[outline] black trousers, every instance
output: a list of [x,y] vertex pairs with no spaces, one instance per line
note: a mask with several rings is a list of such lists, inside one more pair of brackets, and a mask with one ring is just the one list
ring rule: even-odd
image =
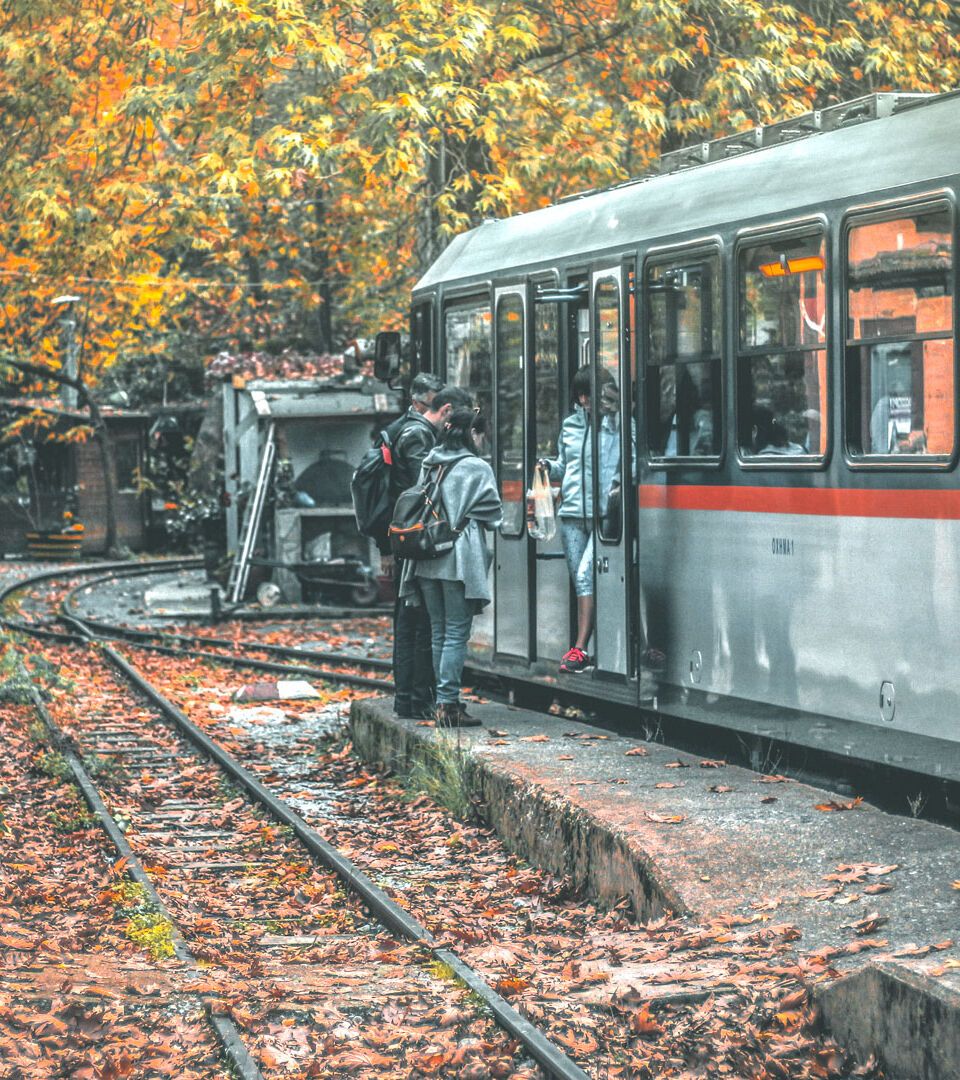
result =
[[412,607],[400,601],[399,592],[402,563],[397,559],[394,564],[394,584],[395,588],[393,670],[395,688],[394,707],[397,712],[403,714],[427,712],[433,708],[435,700],[435,680],[432,656],[430,622],[424,604]]

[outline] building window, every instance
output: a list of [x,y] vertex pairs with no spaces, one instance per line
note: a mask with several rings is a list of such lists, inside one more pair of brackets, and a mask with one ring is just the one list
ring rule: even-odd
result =
[[872,457],[883,456],[948,459],[954,451],[955,437],[952,259],[953,222],[950,208],[945,204],[851,226],[847,235],[846,326],[846,408],[848,449],[852,456]]
[[140,439],[135,437],[124,437],[115,439],[114,445],[116,468],[117,488],[121,491],[134,491],[138,490],[140,478]]
[[647,332],[647,413],[648,445],[653,459],[718,457],[721,443],[721,291],[719,255],[691,255],[648,267],[646,276]]
[[739,258],[738,436],[741,456],[763,464],[783,464],[786,459],[822,459],[826,452],[828,425],[827,351],[827,309],[825,243],[822,232],[811,235],[780,238],[742,248]]

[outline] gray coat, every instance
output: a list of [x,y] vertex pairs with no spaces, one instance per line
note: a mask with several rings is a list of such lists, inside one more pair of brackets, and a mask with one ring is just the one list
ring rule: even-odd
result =
[[474,601],[480,609],[492,600],[489,573],[492,557],[487,545],[486,532],[499,526],[502,519],[502,506],[493,471],[487,462],[466,450],[453,451],[436,446],[425,458],[419,482],[424,483],[433,466],[445,466],[446,470],[440,485],[440,494],[448,521],[462,531],[452,550],[438,559],[418,561],[408,560],[404,564],[400,587],[400,597],[416,604],[418,596],[415,582],[417,578],[427,578],[460,581],[464,582],[466,599]]

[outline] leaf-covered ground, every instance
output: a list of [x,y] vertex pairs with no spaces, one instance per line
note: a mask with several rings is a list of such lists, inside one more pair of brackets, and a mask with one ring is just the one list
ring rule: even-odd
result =
[[[684,1076],[812,1077],[880,1075],[870,1063],[860,1069],[838,1048],[817,1035],[816,1020],[802,980],[829,974],[829,956],[796,961],[793,927],[775,924],[767,913],[700,926],[667,919],[639,927],[622,911],[602,912],[568,891],[567,884],[531,869],[509,854],[490,832],[452,816],[428,796],[413,797],[393,780],[365,771],[343,744],[324,742],[317,732],[318,703],[282,703],[281,708],[236,710],[229,698],[243,677],[199,663],[191,669],[148,654],[130,652],[151,680],[282,794],[305,805],[307,818],[438,935],[457,949],[532,1020],[538,1023],[594,1076]],[[321,702],[327,711],[346,708],[351,692],[329,689]]]
[[[268,821],[164,726],[90,651],[54,645],[38,650],[53,714],[97,772],[97,782],[200,964],[199,974],[169,956],[169,928],[148,911],[64,776],[63,760],[44,741],[27,706],[9,705],[1,710],[4,954],[0,985],[0,1077],[165,1075],[222,1076],[219,1055],[197,1003],[202,994],[238,1022],[267,1076],[533,1077],[538,1071],[462,990],[421,951],[384,933],[328,873],[312,865],[293,837]],[[830,955],[798,955],[795,929],[766,911],[701,925],[668,917],[638,926],[623,907],[605,912],[512,855],[477,820],[458,783],[455,751],[412,785],[367,770],[354,758],[337,721],[358,691],[322,686],[320,700],[238,708],[231,700],[237,687],[262,675],[128,648],[128,655],[150,680],[305,817],[595,1077],[879,1078],[875,1063],[858,1064],[819,1033],[806,985],[831,974]],[[381,656],[389,652],[383,619],[288,627],[229,623],[204,633],[237,641],[301,642],[320,649]],[[34,617],[44,617],[42,598],[27,606]]]

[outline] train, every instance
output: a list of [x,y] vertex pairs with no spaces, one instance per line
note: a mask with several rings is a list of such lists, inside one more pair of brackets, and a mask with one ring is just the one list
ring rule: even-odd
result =
[[[394,378],[426,369],[470,390],[490,423],[489,453],[504,503],[504,520],[494,539],[494,601],[474,626],[469,663],[522,685],[568,688],[598,705],[610,702],[668,726],[674,718],[960,781],[960,475],[958,471],[956,206],[960,183],[960,92],[936,95],[876,94],[663,156],[658,173],[505,219],[487,221],[455,238],[423,275],[411,294],[410,343],[402,372],[395,335],[378,337],[376,362]],[[589,672],[558,676],[558,662],[573,640],[571,585],[559,541],[532,538],[523,506],[537,460],[554,454],[574,372],[584,365],[619,394],[618,510],[592,516],[596,626]],[[591,395],[593,460],[597,461],[600,395]],[[593,508],[602,501],[594,474]]]

